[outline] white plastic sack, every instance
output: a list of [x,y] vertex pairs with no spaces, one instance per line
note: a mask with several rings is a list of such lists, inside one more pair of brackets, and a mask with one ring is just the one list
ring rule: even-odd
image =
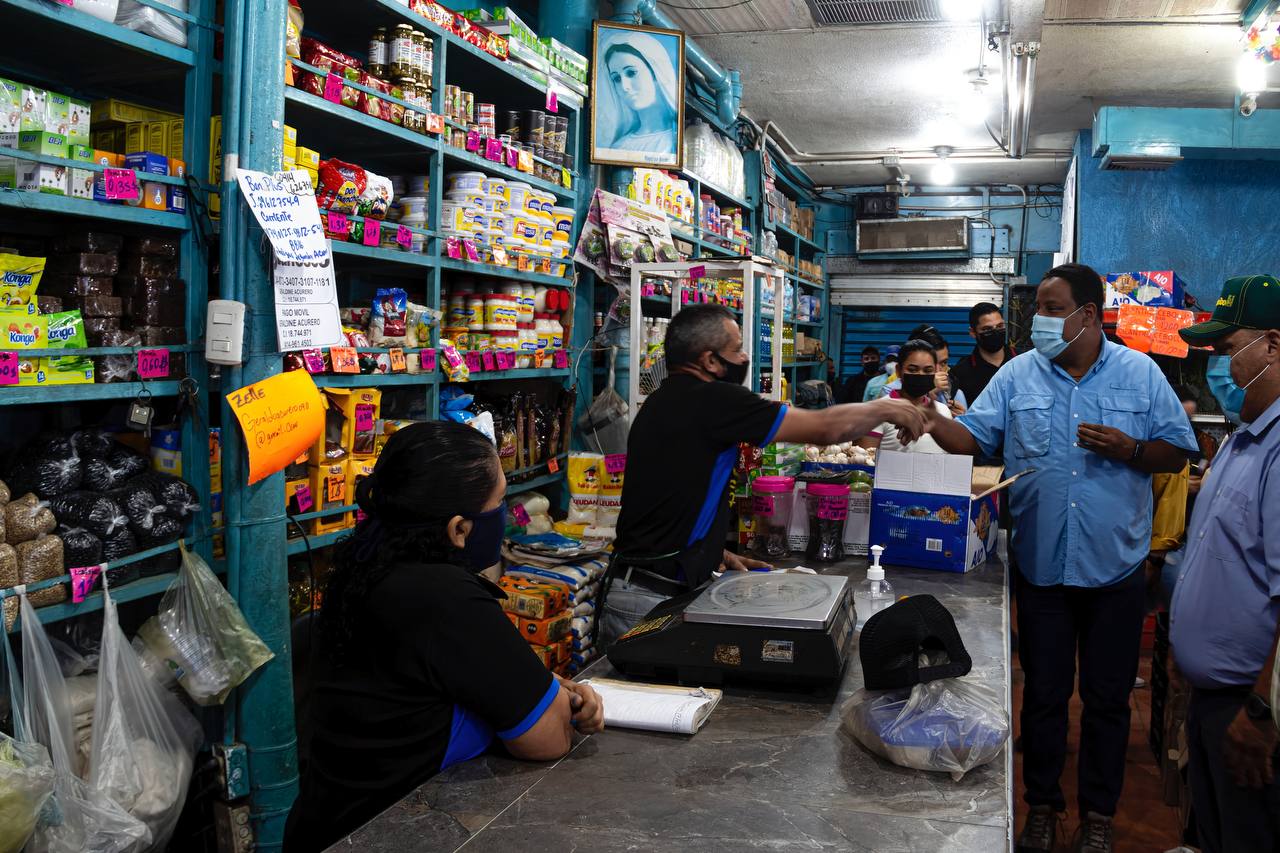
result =
[[163,689],[147,673],[120,628],[115,606],[104,578],[103,632],[94,716],[90,777],[92,788],[108,796],[145,824],[151,837],[142,850],[163,850],[174,830],[184,804],[195,755],[203,736],[199,724],[174,696]]
[[118,12],[119,0],[74,0],[74,8],[83,11],[92,16],[109,23],[114,21]]
[[967,677],[941,679],[913,686],[909,691],[857,691],[842,708],[843,727],[872,752],[898,765],[921,770],[949,773],[957,781],[969,770],[989,762],[999,754],[1009,732],[1009,721],[997,692],[976,680]]
[[[185,47],[187,43],[186,24],[183,20],[132,0],[119,0],[119,7],[115,19],[115,23],[128,29],[157,37],[180,47]],[[185,13],[187,9],[186,0],[158,0],[163,4]]]
[[24,690],[23,715],[27,736],[20,738],[41,744],[49,751],[54,775],[54,795],[46,803],[27,849],[28,853],[128,853],[145,848],[151,837],[148,826],[132,816],[109,796],[87,784],[76,775],[75,740],[68,691],[56,656],[35,610],[23,593],[21,600]]
[[[14,739],[0,732],[0,853],[19,853],[31,837],[44,807],[53,791],[54,773],[47,750],[41,744]],[[15,736],[27,738],[21,707],[21,690],[17,668],[5,633],[0,638],[5,647],[3,664],[0,668],[5,676],[5,689],[0,696],[0,701],[6,702],[13,716]]]
[[138,636],[154,656],[164,662],[194,701],[202,705],[221,704],[235,687],[273,657],[273,653],[249,627],[234,600],[202,559],[183,548],[181,569],[176,580],[165,592],[158,613],[139,628]]

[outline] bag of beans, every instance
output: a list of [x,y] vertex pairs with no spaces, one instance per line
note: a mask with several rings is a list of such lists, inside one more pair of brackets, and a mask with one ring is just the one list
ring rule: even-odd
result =
[[45,503],[41,502],[34,494],[28,493],[4,506],[6,543],[14,546],[33,540],[42,535],[53,533],[57,526],[56,518]]
[[[15,546],[17,558],[20,582],[27,585],[58,578],[64,574],[64,561],[62,540],[55,535],[42,535],[29,541],[22,542]],[[68,596],[66,584],[58,584],[51,587],[30,592],[28,596],[34,606],[40,607],[59,603],[66,600]]]

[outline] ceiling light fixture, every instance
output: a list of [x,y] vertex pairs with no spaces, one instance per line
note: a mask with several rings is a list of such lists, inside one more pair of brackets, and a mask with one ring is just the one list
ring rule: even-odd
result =
[[976,20],[982,11],[984,4],[984,0],[941,0],[940,5],[946,17],[954,21],[969,22]]
[[1036,63],[1040,46],[1039,42],[1018,42],[1009,46],[1009,74],[1005,82],[1008,108],[1008,155],[1014,159],[1019,159],[1026,154],[1029,141],[1030,121],[1033,100]]
[[953,148],[946,146],[938,146],[934,148],[934,152],[939,159],[937,163],[932,167],[930,176],[931,184],[935,186],[951,186],[955,178],[955,172],[947,158],[951,155]]
[[1237,65],[1237,82],[1240,92],[1247,94],[1255,94],[1267,90],[1267,70],[1265,64],[1250,51],[1241,55]]

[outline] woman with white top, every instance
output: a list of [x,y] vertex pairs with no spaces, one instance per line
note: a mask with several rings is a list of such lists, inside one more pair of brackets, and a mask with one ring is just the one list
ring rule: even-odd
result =
[[[948,418],[952,417],[949,406],[934,399],[940,387],[937,381],[938,365],[938,351],[926,341],[915,339],[903,346],[899,353],[899,378],[888,391],[888,396],[912,400],[923,408],[934,408],[940,415]],[[897,427],[886,423],[866,435],[860,442],[862,447],[907,452],[944,453],[942,449],[928,433],[913,442],[903,445],[899,440]]]

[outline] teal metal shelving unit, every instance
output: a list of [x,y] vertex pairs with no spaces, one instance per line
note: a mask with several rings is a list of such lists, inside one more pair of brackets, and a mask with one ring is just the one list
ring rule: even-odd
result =
[[[88,101],[115,97],[182,114],[184,125],[183,160],[192,174],[206,174],[209,160],[209,126],[215,81],[213,0],[191,0],[179,17],[187,23],[185,47],[93,17],[80,9],[39,0],[0,0],[0,31],[14,34],[0,55],[0,76]],[[191,204],[187,215],[57,195],[0,189],[0,232],[38,236],[54,235],[64,228],[91,228],[130,235],[169,233],[180,237],[180,277],[187,282],[186,327],[189,342],[203,338],[208,274],[207,247]],[[94,406],[94,418],[112,403],[123,404],[145,393],[156,399],[177,396],[181,385],[176,377],[165,380],[121,383],[0,388],[0,424],[7,430],[29,430],[43,424],[76,424],[82,406]],[[202,496],[210,494],[208,415],[207,399],[199,395],[181,423],[184,476]],[[117,602],[156,596],[170,584],[176,575],[163,573],[112,589]],[[47,606],[36,611],[42,621],[53,622],[102,608],[102,594],[94,592],[82,602]],[[194,518],[184,540],[198,553],[210,558],[210,512],[208,506]],[[186,374],[203,387],[208,380],[202,345],[167,346],[167,350],[185,353]],[[113,348],[48,351],[29,350],[24,355],[131,355],[141,348]],[[70,165],[59,158],[0,148],[0,155],[54,165]],[[112,567],[124,566],[176,548],[174,544],[136,554],[111,563]],[[173,185],[183,185],[182,179],[148,175],[147,180]],[[70,581],[64,576],[27,587],[32,590]],[[77,170],[102,171],[97,164],[75,163]]]

